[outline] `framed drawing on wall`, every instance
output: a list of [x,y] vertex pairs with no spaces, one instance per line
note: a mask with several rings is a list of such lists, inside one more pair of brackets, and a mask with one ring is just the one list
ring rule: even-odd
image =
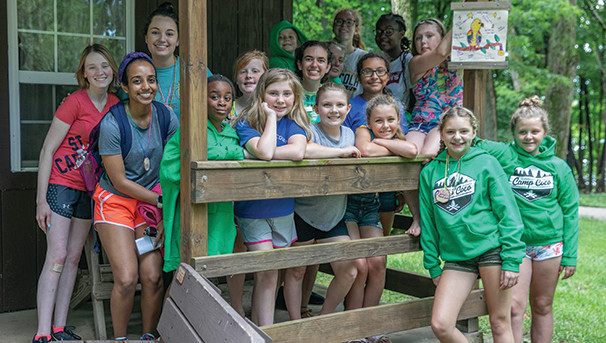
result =
[[453,11],[453,41],[449,68],[464,69],[505,69],[507,65],[506,58],[508,54],[506,48],[508,24],[508,12],[511,7],[511,2],[462,2],[450,3]]

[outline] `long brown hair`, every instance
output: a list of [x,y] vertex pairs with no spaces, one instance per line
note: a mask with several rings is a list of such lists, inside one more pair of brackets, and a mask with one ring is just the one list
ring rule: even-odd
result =
[[264,101],[264,96],[267,88],[274,83],[287,81],[295,97],[293,107],[287,116],[306,131],[308,142],[311,138],[310,121],[309,116],[305,110],[303,103],[303,88],[300,82],[294,73],[288,69],[278,68],[272,68],[264,73],[261,77],[255,89],[251,104],[243,110],[243,114],[237,119],[246,121],[250,127],[262,134],[263,132],[267,117],[262,105]]

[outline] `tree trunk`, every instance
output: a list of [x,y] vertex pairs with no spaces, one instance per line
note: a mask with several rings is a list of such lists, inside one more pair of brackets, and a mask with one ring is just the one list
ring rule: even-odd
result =
[[415,25],[411,21],[411,1],[407,0],[391,0],[392,13],[401,15],[404,19],[407,26],[406,29],[406,37],[412,42],[412,31]]
[[498,122],[497,122],[496,99],[496,93],[494,85],[493,73],[489,71],[487,74],[486,91],[486,97],[485,118],[484,123],[480,124],[485,126],[484,133],[484,138],[492,140],[497,140],[498,131],[497,126]]
[[412,34],[412,30],[415,26],[418,21],[418,0],[410,0],[410,20],[409,24],[411,29],[411,36]]
[[549,39],[547,58],[547,68],[550,76],[547,82],[545,108],[550,116],[550,121],[552,128],[552,133],[558,140],[556,148],[556,152],[561,158],[566,159],[571,115],[571,108],[574,87],[572,81],[576,74],[577,57],[575,52],[576,24],[576,17],[575,12],[570,7],[576,7],[577,0],[569,0],[570,6],[563,6],[555,21],[552,26],[552,33]]
[[581,75],[580,80],[579,108],[578,119],[578,149],[577,158],[575,161],[575,168],[577,172],[578,184],[578,189],[585,189],[585,176],[583,171],[584,151],[585,147],[583,141],[584,124],[583,107],[583,102],[586,95],[586,89],[585,80]]

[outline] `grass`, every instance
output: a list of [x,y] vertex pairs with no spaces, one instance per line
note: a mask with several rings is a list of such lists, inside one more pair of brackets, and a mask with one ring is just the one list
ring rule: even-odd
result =
[[602,207],[602,208],[606,207],[606,193],[581,193],[580,196],[580,205],[583,206],[598,207]]
[[[606,222],[587,219],[580,219],[581,231],[579,241],[578,267],[576,273],[572,278],[560,282],[557,288],[554,303],[554,334],[552,342],[565,343],[591,343],[606,342],[606,309],[603,304],[606,297],[606,255],[603,250],[606,245]],[[388,266],[394,268],[420,273],[427,275],[427,271],[422,267],[422,252],[415,252],[406,254],[392,255],[388,257]],[[408,300],[412,297],[389,291],[384,291],[381,301],[386,304]],[[480,318],[480,326],[485,335],[485,342],[491,342],[488,316]],[[525,337],[529,343],[530,314],[528,309],[524,325]],[[317,283],[328,285],[332,277],[319,272]]]

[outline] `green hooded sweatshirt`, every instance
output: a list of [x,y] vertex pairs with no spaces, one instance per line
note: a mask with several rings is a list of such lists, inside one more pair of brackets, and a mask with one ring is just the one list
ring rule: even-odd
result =
[[[179,129],[167,143],[164,149],[160,172],[160,179],[163,195],[164,245],[164,272],[174,271],[180,263],[180,202],[179,198],[180,188],[180,131]],[[208,203],[208,256],[232,253],[236,234],[232,202]],[[209,120],[207,130],[208,160],[242,160],[244,156],[243,148],[239,147],[239,137],[232,127],[224,123],[222,132],[219,133]]]
[[477,140],[477,146],[485,150],[498,159],[507,174],[510,186],[514,192],[525,226],[522,239],[528,246],[540,246],[563,242],[563,255],[561,265],[576,266],[579,229],[578,209],[579,205],[579,194],[572,171],[566,163],[555,155],[556,140],[548,135],[542,142],[537,155],[533,156],[529,154],[515,143],[503,143]]
[[[446,162],[447,152],[444,151],[422,169],[419,188],[422,231],[420,240],[424,253],[424,267],[428,269],[432,279],[442,274],[440,259],[451,262],[464,261],[477,257],[494,248],[501,248],[502,269],[519,273],[519,266],[525,254],[525,246],[521,240],[523,227],[518,208],[505,174],[497,160],[482,150],[472,147],[459,161],[449,157],[448,177],[446,177]],[[451,195],[445,203],[437,202],[435,194],[444,187],[445,181]]]
[[297,34],[299,46],[300,45],[308,41],[306,35],[295,26],[286,20],[285,19],[272,27],[269,38],[269,46],[271,57],[269,59],[269,68],[282,68],[289,69],[294,72],[296,71],[295,59],[294,55],[284,50],[280,45],[278,41],[279,33],[286,28],[292,28]]

